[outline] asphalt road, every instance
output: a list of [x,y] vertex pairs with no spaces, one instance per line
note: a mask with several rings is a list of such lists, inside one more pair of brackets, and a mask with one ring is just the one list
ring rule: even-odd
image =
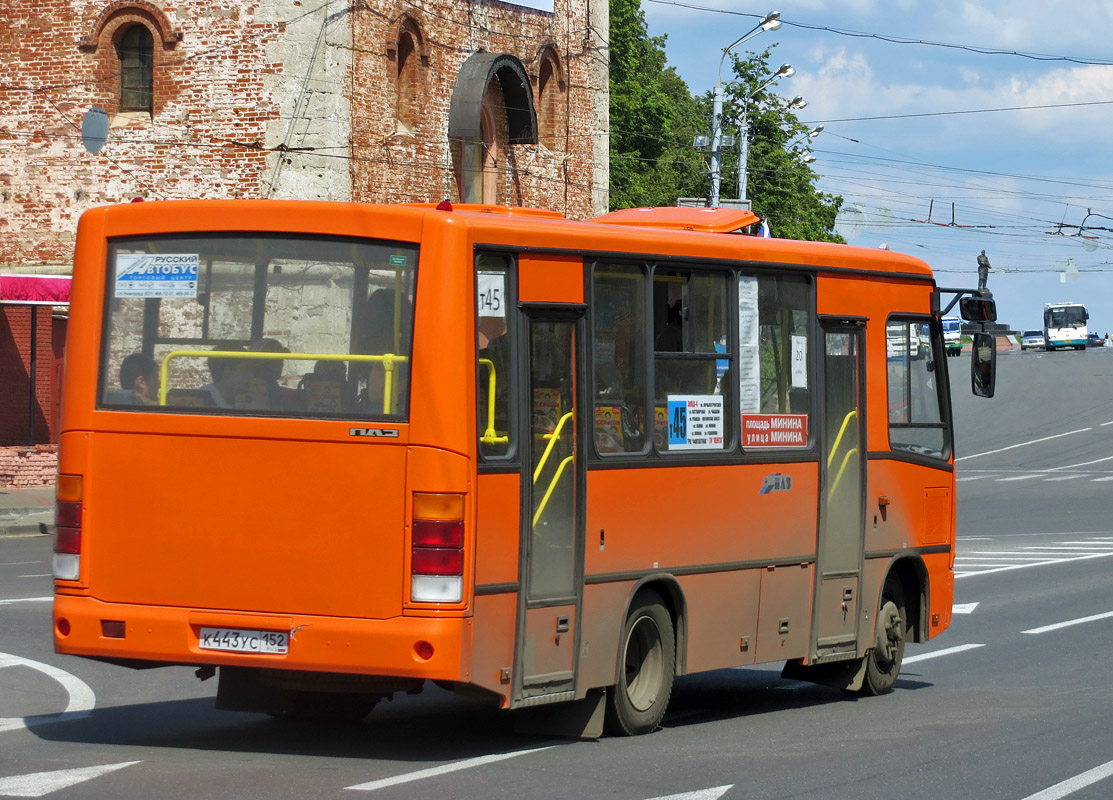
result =
[[746,798],[1000,798],[1004,800],[1092,800],[1113,796],[1113,691],[1105,658],[1113,633],[1113,519],[1107,497],[1113,486],[1113,406],[1104,401],[1113,371],[1113,349],[1073,353],[1007,352],[999,358],[998,396],[989,401],[968,396],[967,358],[950,359],[958,440],[958,544],[956,615],[950,630],[926,645],[910,646],[896,692],[880,698],[853,699],[838,691],[780,679],[778,667],[721,671],[679,679],[663,729],[645,737],[570,743],[516,735],[508,715],[435,689],[382,704],[360,725],[293,723],[213,710],[214,682],[200,683],[187,668],[134,671],[53,654],[49,637],[50,541],[42,537],[0,540],[0,796],[48,796],[54,798],[282,798],[371,796],[377,798],[614,798],[618,800]]

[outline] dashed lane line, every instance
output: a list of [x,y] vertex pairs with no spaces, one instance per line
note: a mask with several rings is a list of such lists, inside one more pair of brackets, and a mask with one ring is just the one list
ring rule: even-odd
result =
[[1065,797],[1113,775],[1113,761],[1109,761],[1097,767],[1072,777],[1041,791],[1022,799],[1024,800],[1060,800]]
[[1022,633],[1029,634],[1040,634],[1090,622],[1111,618],[1113,618],[1113,611],[1103,613],[1035,628],[1022,631]]
[[425,769],[346,787],[347,790],[364,791],[370,791],[438,776],[467,769],[478,767],[520,756],[539,752],[550,749],[557,745],[550,745],[541,747],[495,754],[454,762],[436,767]]

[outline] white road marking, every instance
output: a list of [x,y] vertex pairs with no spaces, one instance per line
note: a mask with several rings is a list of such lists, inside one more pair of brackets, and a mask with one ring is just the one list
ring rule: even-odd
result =
[[1113,476],[1105,476],[1107,477],[1093,478],[1090,480],[1093,482],[1102,482],[1113,481]]
[[1052,440],[1063,437],[1092,430],[1092,428],[1086,428],[1019,443],[999,449],[957,458],[956,457],[955,462],[984,456],[1004,452],[1021,447]]
[[728,785],[664,796],[649,799],[651,800],[717,800],[733,787],[733,784]]
[[962,652],[983,647],[986,644],[967,644],[926,653],[922,653],[911,656],[907,656],[903,658],[902,664],[907,664]]
[[39,797],[92,779],[141,762],[137,760],[113,764],[35,773],[5,778],[0,778],[0,795],[22,797]]
[[1029,634],[1039,634],[1090,622],[1109,618],[1113,618],[1113,611],[1103,613],[1036,628],[1022,631],[1022,633]]
[[1012,477],[998,478],[996,482],[1012,482],[1032,479],[1042,477],[1037,474],[1028,474],[1026,475],[1014,476]]
[[971,614],[979,604],[977,601],[973,603],[959,604],[954,604],[952,607],[952,613],[957,614]]
[[1085,462],[1081,462],[1077,464],[1051,468],[1047,471],[1056,471],[1073,469],[1094,464],[1101,463],[1113,460],[1113,456],[1111,456]]
[[440,766],[346,787],[346,789],[361,791],[372,791],[387,787],[415,781],[485,765],[527,754],[535,753],[550,749],[557,745],[551,745],[505,753],[494,754],[456,762]]
[[27,574],[15,576],[18,578],[35,578],[52,577],[52,573],[42,573],[38,574]]
[[14,666],[24,666],[41,672],[52,678],[65,688],[69,697],[66,709],[61,714],[16,718],[0,718],[0,732],[67,720],[79,719],[89,716],[95,706],[95,695],[90,687],[74,675],[47,664],[0,652],[0,668]]
[[49,597],[34,597],[20,598],[0,599],[0,605],[11,604],[25,602],[52,602],[54,598],[51,596]]
[[1045,482],[1060,482],[1073,480],[1084,476],[1080,474],[1074,474],[1072,475],[1065,475],[1054,477],[1049,478],[1045,478]]
[[1022,800],[1058,800],[1086,787],[1105,779],[1113,775],[1113,760],[1068,779],[1027,797]]
[[955,578],[968,577],[972,575],[981,575],[1039,566],[1058,564],[1091,559],[1109,557],[1112,553],[1098,553],[1071,557],[1064,557],[1021,564],[1016,564],[988,569],[974,569],[973,571],[961,572],[956,571]]

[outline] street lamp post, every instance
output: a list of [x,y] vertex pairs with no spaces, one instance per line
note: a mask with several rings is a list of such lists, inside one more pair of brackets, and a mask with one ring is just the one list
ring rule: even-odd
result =
[[[749,103],[763,90],[782,77],[790,77],[796,72],[789,64],[783,64],[772,77],[746,98],[743,108],[740,124],[740,147],[738,167],[738,200],[747,200],[748,174],[749,133],[748,112]],[[802,96],[796,96],[788,104],[789,109],[798,109],[806,107],[807,102]]]
[[711,183],[707,206],[713,208],[719,207],[720,201],[722,121],[722,107],[723,101],[722,70],[726,57],[735,48],[766,30],[777,30],[781,25],[779,11],[771,11],[761,19],[756,27],[727,47],[723,49],[713,96],[711,156]]

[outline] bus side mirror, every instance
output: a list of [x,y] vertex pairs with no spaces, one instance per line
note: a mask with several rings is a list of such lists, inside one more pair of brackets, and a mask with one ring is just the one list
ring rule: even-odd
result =
[[960,300],[960,313],[964,320],[975,322],[995,322],[997,318],[995,300],[982,297],[965,297]]
[[973,346],[971,358],[971,367],[972,389],[974,395],[989,398],[993,397],[995,386],[995,369],[996,357],[995,338],[990,334],[976,331],[973,335]]

